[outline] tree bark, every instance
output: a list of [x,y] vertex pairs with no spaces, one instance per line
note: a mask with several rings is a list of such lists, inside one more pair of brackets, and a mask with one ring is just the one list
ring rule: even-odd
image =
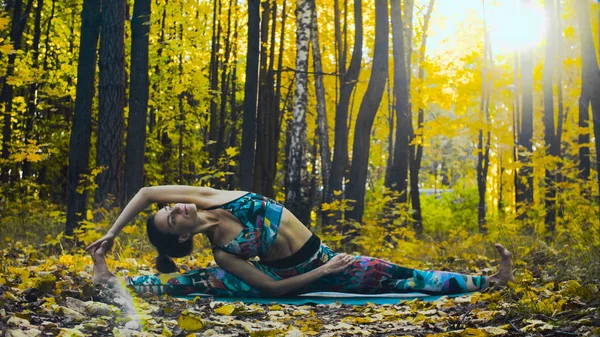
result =
[[100,0],[85,0],[81,14],[82,19],[76,90],[75,110],[70,138],[68,176],[67,203],[66,225],[65,234],[71,235],[78,222],[85,218],[88,195],[87,189],[83,191],[78,190],[80,180],[83,174],[89,174],[89,162],[92,126],[91,120],[93,100],[95,95],[95,81],[98,39],[100,30]]
[[[318,26],[315,0],[310,0],[313,2],[312,23],[312,32],[311,36],[315,77],[315,88],[317,103],[317,132],[318,136],[321,161],[321,171],[323,190],[323,202],[330,203],[332,200],[332,194],[329,188],[329,180],[331,172],[331,156],[328,135],[328,129],[327,112],[325,94],[325,88],[323,78],[323,71],[319,41]],[[325,220],[327,217],[323,217]]]
[[254,152],[256,137],[256,122],[257,104],[258,82],[259,55],[260,49],[260,0],[248,0],[248,39],[246,69],[246,78],[244,94],[244,113],[242,129],[242,140],[240,158],[240,189],[248,191],[253,191],[253,185]]
[[209,97],[210,101],[209,106],[210,119],[209,132],[209,142],[208,147],[212,160],[213,165],[216,165],[218,158],[216,157],[217,147],[219,121],[217,115],[217,106],[218,80],[219,79],[218,72],[219,67],[218,54],[220,47],[221,24],[219,19],[221,10],[221,0],[213,0],[213,16],[212,31],[211,54],[209,65],[210,67],[209,76],[210,90]]
[[360,106],[355,128],[354,138],[352,163],[350,173],[350,179],[347,189],[347,198],[355,201],[353,209],[347,213],[348,218],[361,223],[364,210],[365,187],[367,175],[371,131],[375,116],[379,107],[388,75],[388,39],[389,33],[387,0],[375,0],[375,43],[371,75],[367,89]]
[[407,203],[407,186],[409,159],[409,142],[412,136],[412,124],[409,100],[409,93],[405,55],[404,46],[404,26],[402,20],[402,13],[399,1],[391,1],[391,8],[392,34],[394,63],[394,90],[395,104],[394,109],[396,113],[396,129],[394,151],[394,156],[388,188],[399,193],[396,203]]
[[[486,126],[479,129],[478,144],[477,181],[479,199],[478,204],[478,229],[481,234],[487,232],[486,210],[487,212],[486,199],[487,176],[489,165],[490,142],[491,136],[491,128],[489,112],[489,103],[491,92],[492,79],[488,76],[488,65],[493,66],[492,61],[491,48],[487,26],[485,7],[485,1],[482,2],[483,12],[484,36],[484,48],[482,70],[482,91],[480,101],[480,112],[479,116],[481,121]],[[484,137],[485,128],[488,136]]]
[[310,219],[309,193],[310,189],[307,168],[307,157],[308,145],[306,135],[306,114],[308,83],[308,59],[311,34],[311,21],[313,8],[310,0],[298,0],[296,12],[296,65],[293,116],[290,126],[289,150],[287,160],[288,167],[285,181],[286,195],[286,207],[307,226]]
[[[403,30],[404,34],[404,45],[405,57],[407,73],[407,83],[409,90],[409,104],[410,102],[410,91],[412,68],[412,52],[413,24],[414,0],[404,0],[403,12],[404,12],[403,24],[404,24]],[[431,2],[428,10],[433,7],[433,2]],[[428,26],[428,22],[424,24],[424,28]],[[431,16],[430,12],[429,15],[426,15],[426,19]],[[423,33],[426,35],[426,32]]]
[[[556,66],[556,19],[555,0],[546,0],[545,7],[548,24],[546,43],[546,51],[542,83],[543,87],[543,95],[544,113],[543,117],[544,129],[544,137],[546,148],[546,155],[550,157],[560,157],[560,143],[557,143],[557,135],[554,122],[555,118],[554,107],[554,94],[553,79]],[[545,218],[545,225],[548,233],[554,232],[556,224],[556,168],[552,167],[545,169],[545,181],[546,185],[545,198],[545,207],[546,211]]]
[[[270,8],[269,1],[263,1],[261,5],[263,9],[261,16],[260,48],[258,105],[261,109],[257,109],[256,149],[255,151],[253,191],[261,194],[266,195],[265,190],[266,184],[264,178],[269,175],[266,171],[268,152],[268,143],[266,137],[266,133],[268,133],[268,121],[270,114],[270,104],[272,88],[271,83],[267,77],[267,62],[268,58],[267,54],[268,46]],[[270,194],[269,197],[274,197]]]
[[[7,82],[8,78],[14,75],[14,69],[17,53],[9,53],[6,74],[0,80],[0,85],[2,85],[2,90],[0,94],[0,106],[4,106],[4,119],[2,145],[2,151],[1,158],[8,164],[10,156],[10,151],[12,132],[11,122],[12,110],[12,106],[14,93],[13,85]],[[13,17],[11,23],[10,39],[13,45],[13,50],[18,52],[21,48],[23,32],[30,12],[33,4],[33,0],[29,0],[23,10],[23,0],[15,0],[13,10]],[[9,165],[4,163],[0,177],[0,183],[9,183]]]
[[148,51],[151,5],[151,0],[136,0],[134,4],[133,15],[131,22],[131,52],[129,104],[129,109],[125,163],[125,185],[126,201],[130,200],[144,185],[144,162],[146,135],[146,125],[148,105],[149,85],[148,71],[149,63]]
[[336,113],[334,131],[334,150],[330,183],[331,185],[330,190],[332,194],[336,191],[343,191],[344,178],[348,167],[348,119],[350,100],[360,72],[362,57],[363,30],[362,21],[362,0],[354,0],[354,12],[355,32],[353,50],[350,64],[347,70],[341,78],[340,91],[339,100],[336,107]]
[[[99,102],[97,146],[96,162],[97,166],[106,168],[97,177],[98,188],[96,189],[95,200],[96,204],[103,204],[108,207],[115,206],[122,200],[123,144],[125,85],[124,58],[124,35],[125,3],[118,0],[104,0],[102,4],[99,67]],[[106,203],[109,196],[114,197],[114,201]]]
[[[35,112],[37,105],[37,98],[38,82],[34,82],[29,87],[29,97],[27,103],[27,112],[25,121],[24,140],[24,144],[27,145],[32,136],[35,119]],[[37,0],[34,26],[32,68],[37,70],[39,61],[39,50],[41,35],[41,15],[43,7],[43,0]],[[23,163],[23,177],[27,177],[31,176],[31,163],[26,160]]]
[[[518,143],[519,147],[518,152],[519,161],[522,165],[519,172],[519,182],[517,196],[517,203],[521,209],[518,213],[520,219],[524,219],[527,210],[533,202],[533,170],[531,166],[531,156],[526,153],[533,153],[532,139],[533,135],[533,54],[531,49],[526,49],[521,52],[521,71],[522,93],[522,102],[520,128],[518,139]],[[522,5],[527,6],[530,4],[531,0],[522,0]]]
[[[419,176],[423,153],[423,146],[418,143],[410,145],[409,158],[410,182],[410,193],[412,209],[413,227],[418,234],[422,233],[423,229],[421,208],[419,186]],[[418,75],[419,83],[423,83],[425,77],[425,73],[423,63],[425,60],[427,39],[427,35],[429,24],[435,4],[435,0],[430,0],[428,8],[424,18],[423,29],[419,54]],[[418,111],[417,122],[417,130],[423,129],[424,119],[424,110],[421,106]],[[415,136],[413,130],[411,141],[414,141]],[[408,76],[409,89],[410,91],[410,81],[411,75]],[[420,93],[420,88],[418,92]]]
[[[596,167],[600,172],[600,71],[597,61],[597,57],[591,32],[589,12],[589,6],[587,0],[576,0],[576,10],[580,33],[581,41],[582,73],[582,83],[581,94],[579,100],[579,127],[583,130],[589,129],[589,109],[591,104],[592,111],[596,153]],[[586,132],[579,135],[579,139],[580,151],[579,149],[580,161],[579,168],[581,177],[586,180],[589,179],[591,162],[590,155],[590,150],[587,145],[590,140],[590,134]],[[600,173],[598,176],[598,187],[600,190]]]

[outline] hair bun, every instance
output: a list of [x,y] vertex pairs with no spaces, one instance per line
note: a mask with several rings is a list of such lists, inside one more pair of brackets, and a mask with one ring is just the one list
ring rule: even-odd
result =
[[176,272],[179,270],[172,258],[167,255],[163,253],[159,253],[159,254],[156,259],[155,264],[155,268],[161,273],[171,273]]

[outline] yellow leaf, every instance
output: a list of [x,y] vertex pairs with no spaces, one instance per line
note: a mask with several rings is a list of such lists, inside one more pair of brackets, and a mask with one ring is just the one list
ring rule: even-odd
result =
[[220,314],[223,315],[230,315],[234,312],[235,308],[235,305],[233,304],[226,304],[228,305],[220,306],[222,307],[216,309],[215,312]]
[[12,47],[12,44],[5,44],[7,45],[0,46],[0,53],[5,54],[12,54],[14,51]]
[[234,147],[230,147],[225,150],[227,155],[227,156],[232,157],[238,154],[238,152],[237,148]]
[[189,315],[190,314],[183,314],[179,316],[178,320],[178,324],[181,329],[192,332],[201,330],[203,328],[203,324],[201,319],[197,317]]
[[459,335],[462,337],[487,337],[488,335],[486,332],[479,329],[473,328],[467,328]]

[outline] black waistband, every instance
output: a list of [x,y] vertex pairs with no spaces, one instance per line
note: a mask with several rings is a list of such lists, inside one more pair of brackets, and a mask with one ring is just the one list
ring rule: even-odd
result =
[[310,257],[316,253],[319,249],[321,245],[321,240],[317,235],[313,234],[309,240],[295,253],[288,257],[272,261],[262,263],[268,266],[280,269],[284,269],[293,267],[303,262]]

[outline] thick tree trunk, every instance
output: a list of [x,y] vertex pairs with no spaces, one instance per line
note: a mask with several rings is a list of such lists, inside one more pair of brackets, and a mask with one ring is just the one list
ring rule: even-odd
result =
[[[590,27],[589,6],[587,0],[576,0],[576,6],[577,16],[580,30],[581,44],[582,68],[582,85],[581,94],[579,100],[579,127],[584,130],[589,128],[589,109],[591,104],[592,111],[596,153],[596,166],[600,173],[600,71],[598,66],[596,53]],[[589,179],[591,163],[590,154],[590,150],[587,145],[590,141],[590,137],[589,133],[579,134],[579,139],[580,151],[579,149],[580,161],[579,168],[581,177],[586,180]],[[598,187],[600,191],[600,174],[598,174]]]
[[404,26],[402,20],[402,13],[399,1],[391,1],[391,8],[392,33],[394,66],[394,89],[396,120],[396,128],[393,163],[388,187],[399,193],[396,203],[407,203],[407,198],[409,155],[409,142],[412,136],[412,124],[409,100],[409,93],[404,46]]
[[151,0],[136,0],[134,4],[133,15],[131,22],[131,59],[129,109],[125,163],[125,190],[127,202],[144,186],[144,162],[146,135],[146,125],[148,105],[149,85],[148,70],[149,62],[148,51],[151,4]]
[[[11,121],[13,97],[14,96],[13,85],[7,82],[7,78],[14,76],[14,69],[17,53],[9,53],[6,74],[0,80],[0,85],[2,85],[2,90],[0,94],[0,106],[4,106],[4,119],[1,157],[5,163],[0,174],[0,183],[9,183],[9,168],[8,163],[10,156],[10,149],[12,133],[12,125]],[[21,49],[23,32],[30,12],[33,4],[33,0],[29,0],[24,9],[22,0],[15,0],[13,10],[13,16],[11,25],[10,38],[13,46],[13,50],[17,51]]]
[[[104,0],[102,4],[99,69],[99,97],[98,130],[96,162],[98,167],[104,167],[104,169],[97,177],[98,188],[96,189],[95,202],[109,207],[116,206],[122,197],[123,147],[124,112],[125,90],[124,53],[124,30],[125,8],[124,2],[117,0]],[[109,196],[115,197],[114,202],[106,203]]]
[[254,153],[256,137],[256,123],[259,61],[260,43],[260,0],[248,0],[248,41],[246,67],[246,78],[244,94],[244,113],[242,129],[242,140],[240,158],[240,188],[250,192],[253,188]]
[[[544,113],[543,117],[544,127],[544,137],[546,148],[546,155],[552,157],[560,157],[560,143],[557,143],[558,138],[554,122],[555,118],[554,107],[554,96],[553,79],[556,66],[556,19],[555,0],[546,0],[545,4],[546,14],[548,21],[548,26],[546,44],[546,52],[543,75],[543,91]],[[556,224],[556,168],[551,167],[545,169],[545,181],[546,185],[545,200],[546,215],[545,216],[545,225],[548,233],[554,232]]]
[[348,218],[361,223],[364,210],[365,185],[367,176],[368,162],[370,148],[370,139],[371,131],[375,116],[379,107],[388,75],[388,39],[389,33],[387,0],[375,0],[375,43],[371,75],[367,89],[358,113],[354,134],[353,155],[350,173],[350,179],[347,189],[347,198],[355,201],[353,209],[347,213]]
[[[267,152],[268,145],[266,137],[266,133],[268,133],[268,121],[270,114],[269,110],[272,90],[271,83],[267,77],[267,62],[268,58],[267,54],[268,46],[270,8],[269,1],[265,1],[261,3],[262,8],[260,40],[261,44],[259,68],[259,82],[258,105],[260,107],[257,111],[256,148],[255,152],[253,184],[253,191],[266,195],[265,190],[265,182],[264,178],[269,175],[266,171]],[[273,197],[271,194],[269,197]]]
[[[27,144],[33,135],[32,135],[35,119],[35,111],[37,106],[38,82],[34,82],[29,87],[29,97],[27,103],[27,112],[25,121],[24,140],[24,144]],[[33,47],[32,68],[37,70],[39,62],[39,51],[41,35],[41,17],[43,6],[43,0],[37,0],[34,26]],[[32,164],[26,160],[23,163],[23,177],[28,177],[32,175],[31,168]]]
[[298,0],[296,14],[296,68],[295,79],[296,83],[294,97],[293,117],[290,124],[289,150],[287,160],[288,167],[285,181],[286,193],[286,207],[301,221],[308,226],[310,218],[309,192],[310,188],[307,169],[307,159],[308,145],[306,135],[306,114],[308,83],[308,59],[311,34],[312,4],[310,0]]
[[[332,194],[329,188],[329,180],[331,172],[331,156],[328,135],[328,126],[325,93],[325,88],[323,78],[323,69],[322,65],[319,41],[318,26],[315,0],[310,0],[313,2],[312,25],[313,30],[311,36],[315,77],[315,88],[317,103],[317,132],[318,136],[321,162],[321,171],[323,190],[323,202],[330,203],[332,200]],[[328,217],[322,217],[325,219]]]
[[343,191],[343,183],[348,165],[348,119],[350,100],[360,72],[362,57],[363,30],[362,23],[362,0],[354,0],[354,13],[355,31],[353,51],[349,67],[341,78],[340,91],[339,100],[336,107],[336,113],[334,131],[334,150],[331,175],[330,183],[331,185],[330,190],[333,194],[336,191]]
[[100,0],[85,0],[81,15],[82,19],[76,90],[75,110],[70,138],[69,153],[66,228],[65,233],[71,236],[78,222],[85,218],[87,207],[87,190],[81,191],[78,187],[82,174],[87,174],[89,170],[89,162],[92,126],[91,120],[93,100],[95,93],[95,81],[98,39],[100,30]]

